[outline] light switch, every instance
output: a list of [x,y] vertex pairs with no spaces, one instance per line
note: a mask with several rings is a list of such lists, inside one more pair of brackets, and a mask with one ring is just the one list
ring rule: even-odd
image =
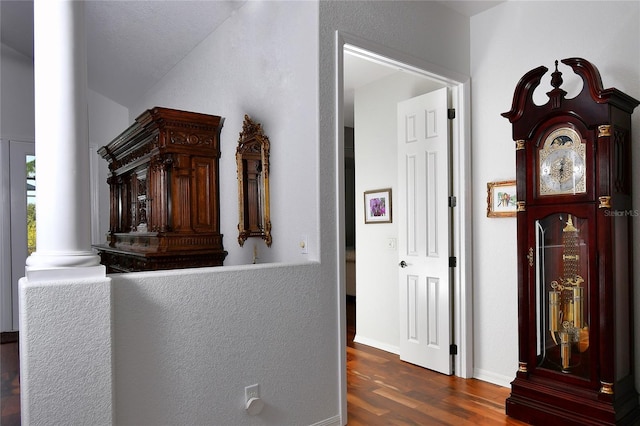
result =
[[388,238],[387,241],[387,248],[391,250],[395,250],[397,247],[397,239],[395,238]]

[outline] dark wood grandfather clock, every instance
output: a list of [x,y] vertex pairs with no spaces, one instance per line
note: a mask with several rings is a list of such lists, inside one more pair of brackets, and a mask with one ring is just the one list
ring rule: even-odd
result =
[[557,62],[551,77],[552,90],[548,92],[549,102],[538,106],[532,100],[533,93],[548,68],[541,66],[526,73],[516,86],[511,110],[503,114],[512,124],[516,143],[517,199],[519,367],[505,408],[508,415],[533,424],[564,425],[587,425],[640,424],[640,412],[637,393],[634,386],[632,235],[632,222],[637,221],[637,210],[632,210],[631,113],[640,102],[614,88],[604,89],[599,72],[595,66],[580,57],[561,60],[583,79],[583,87],[578,96],[567,100]]

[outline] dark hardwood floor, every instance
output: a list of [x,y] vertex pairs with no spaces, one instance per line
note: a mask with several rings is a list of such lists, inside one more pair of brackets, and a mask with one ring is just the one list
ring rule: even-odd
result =
[[[447,376],[400,361],[399,356],[364,345],[353,342],[355,331],[355,304],[351,300],[347,304],[347,344],[348,426],[428,425],[525,425],[504,415],[504,402],[509,393],[509,389],[473,379],[466,380],[451,376]],[[1,361],[0,366],[1,380],[0,425],[5,426],[20,426],[20,395],[18,346],[17,337],[12,339],[11,335],[3,334],[3,340],[0,345]]]
[[0,425],[5,426],[18,426],[21,424],[20,417],[20,393],[19,370],[19,355],[18,348],[17,333],[2,333],[2,337],[0,341]]
[[355,303],[348,299],[347,306],[347,383],[348,426],[404,425],[526,425],[505,415],[505,401],[510,393],[509,389],[474,379],[463,379],[453,376],[447,376],[401,361],[399,356],[361,344],[353,342],[355,334]]

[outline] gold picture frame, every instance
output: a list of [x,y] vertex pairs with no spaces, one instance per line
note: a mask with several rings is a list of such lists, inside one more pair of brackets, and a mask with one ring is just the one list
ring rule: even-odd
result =
[[263,239],[269,248],[272,243],[270,212],[270,198],[269,181],[270,165],[269,161],[270,151],[270,139],[264,134],[261,124],[253,121],[249,116],[245,114],[242,132],[240,134],[236,151],[239,209],[238,242],[241,247],[249,237],[258,237]]
[[391,188],[384,188],[386,189],[381,189],[366,191],[364,193],[364,204],[365,222],[366,224],[377,223],[392,223],[392,192]]
[[507,181],[499,181],[487,183],[487,217],[515,217],[517,209],[516,184],[516,180],[511,180]]

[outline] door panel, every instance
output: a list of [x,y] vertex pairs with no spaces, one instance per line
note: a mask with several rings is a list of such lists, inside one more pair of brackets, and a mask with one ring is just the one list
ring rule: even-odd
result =
[[400,191],[398,196],[399,224],[399,260],[402,266],[399,270],[400,294],[400,358],[406,361],[447,374],[452,374],[452,360],[449,351],[452,336],[450,277],[449,261],[451,228],[448,201],[450,183],[449,158],[449,125],[447,115],[447,88],[398,103],[398,162]]

